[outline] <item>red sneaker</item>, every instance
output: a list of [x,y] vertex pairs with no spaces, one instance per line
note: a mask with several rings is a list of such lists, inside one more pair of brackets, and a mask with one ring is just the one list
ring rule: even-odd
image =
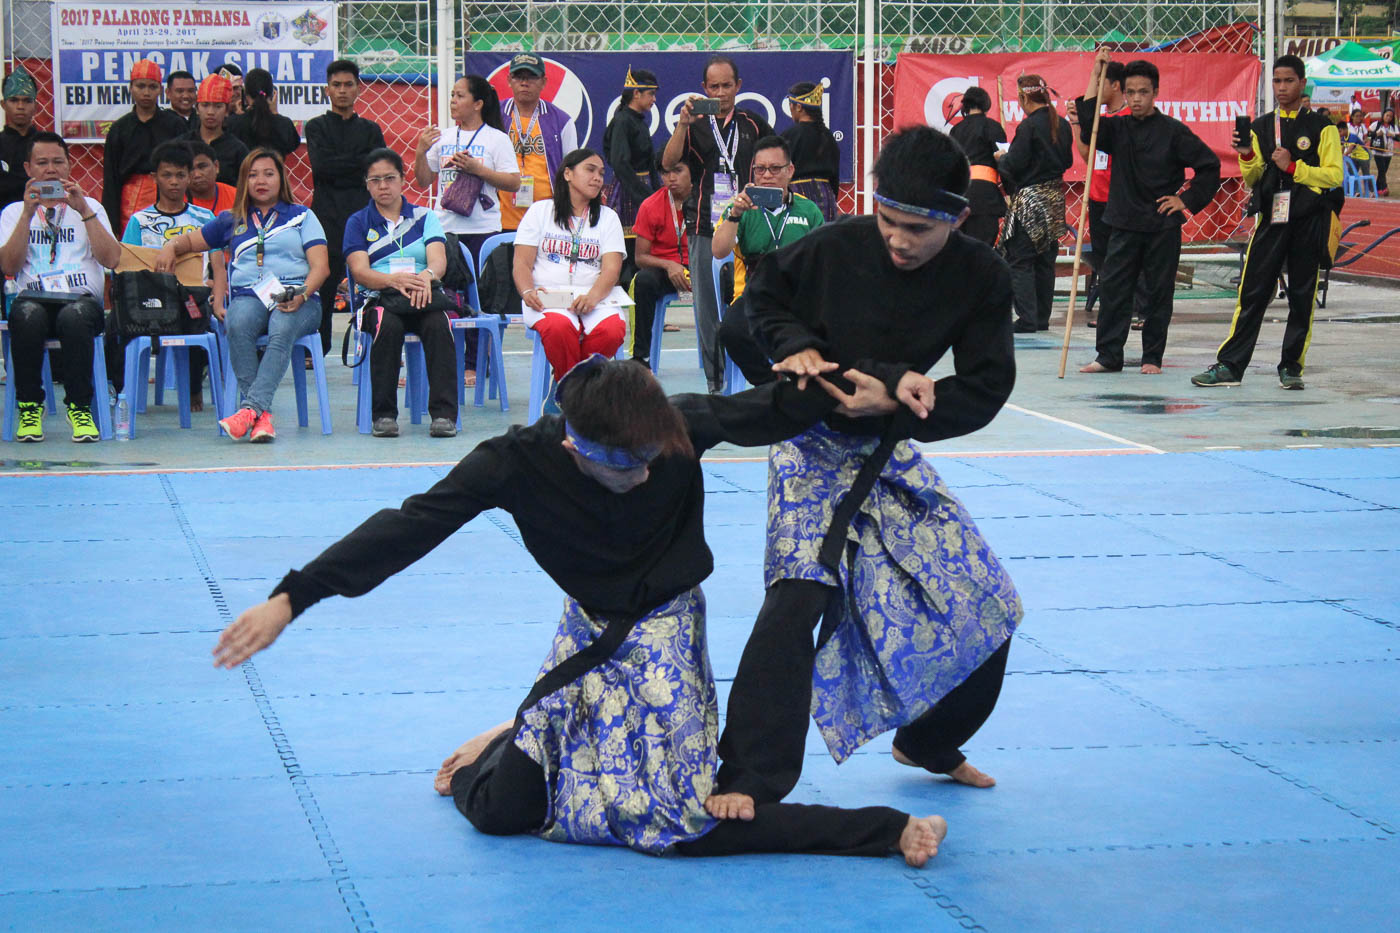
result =
[[233,439],[242,439],[254,425],[258,418],[257,413],[251,408],[245,407],[239,409],[234,413],[218,422],[221,428]]
[[273,441],[276,436],[270,411],[265,411],[257,417],[253,426],[250,441],[254,443],[261,443]]

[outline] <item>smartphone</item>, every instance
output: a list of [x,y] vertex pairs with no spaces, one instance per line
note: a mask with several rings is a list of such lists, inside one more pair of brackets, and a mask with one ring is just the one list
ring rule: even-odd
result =
[[691,108],[691,112],[696,115],[706,116],[719,114],[720,100],[713,98],[695,98],[690,101]]
[[57,180],[37,182],[36,189],[41,199],[61,199],[67,196],[62,182]]
[[784,189],[777,187],[773,187],[750,185],[745,189],[745,193],[756,206],[771,210],[781,208],[784,198]]
[[1235,134],[1242,144],[1249,145],[1251,138],[1251,122],[1248,116],[1235,116]]

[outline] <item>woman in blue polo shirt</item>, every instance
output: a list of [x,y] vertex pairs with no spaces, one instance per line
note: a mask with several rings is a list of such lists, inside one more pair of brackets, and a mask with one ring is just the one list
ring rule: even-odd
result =
[[446,268],[445,238],[437,213],[409,202],[403,195],[404,167],[400,155],[388,148],[374,149],[366,159],[366,182],[372,202],[351,216],[346,223],[343,246],[347,267],[364,300],[359,310],[362,330],[374,337],[369,358],[374,437],[398,437],[397,383],[405,332],[419,334],[428,369],[429,436],[450,437],[456,434],[457,400],[454,344],[441,290],[433,291]]
[[[172,271],[178,255],[224,248],[231,254],[228,276],[230,295],[226,315],[230,359],[243,401],[239,409],[219,423],[231,437],[238,440],[249,434],[252,442],[267,442],[275,438],[270,410],[275,390],[287,371],[293,344],[298,339],[318,331],[321,312],[318,290],[329,273],[326,239],[320,223],[308,207],[294,204],[282,158],[268,149],[254,149],[241,164],[234,206],[195,232],[187,232],[165,244],[155,265],[159,271]],[[260,361],[256,344],[265,333],[269,343]]]

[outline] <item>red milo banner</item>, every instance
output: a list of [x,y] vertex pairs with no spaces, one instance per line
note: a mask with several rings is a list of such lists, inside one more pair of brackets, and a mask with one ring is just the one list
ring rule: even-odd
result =
[[[1009,140],[1025,115],[1017,102],[1016,81],[1021,74],[1039,74],[1053,90],[1056,107],[1062,115],[1068,102],[1084,93],[1092,67],[1092,52],[1055,52],[958,55],[901,54],[897,58],[893,112],[895,128],[924,123],[945,131],[960,119],[958,108],[963,90],[975,84],[988,92]],[[1116,60],[1146,59],[1156,65],[1161,75],[1156,105],[1162,111],[1184,122],[1220,156],[1223,177],[1239,177],[1238,162],[1230,144],[1235,116],[1254,116],[1261,66],[1258,59],[1246,54],[1189,54],[1116,52]],[[1083,181],[1084,163],[1079,159],[1065,177],[1067,181]]]

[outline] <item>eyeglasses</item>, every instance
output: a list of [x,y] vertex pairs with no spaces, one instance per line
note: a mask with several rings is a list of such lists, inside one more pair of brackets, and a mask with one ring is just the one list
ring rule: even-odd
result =
[[791,165],[790,162],[772,166],[762,165],[754,165],[752,170],[755,176],[776,176]]
[[368,177],[366,181],[369,186],[376,186],[392,184],[401,180],[401,176],[396,175],[389,175]]

